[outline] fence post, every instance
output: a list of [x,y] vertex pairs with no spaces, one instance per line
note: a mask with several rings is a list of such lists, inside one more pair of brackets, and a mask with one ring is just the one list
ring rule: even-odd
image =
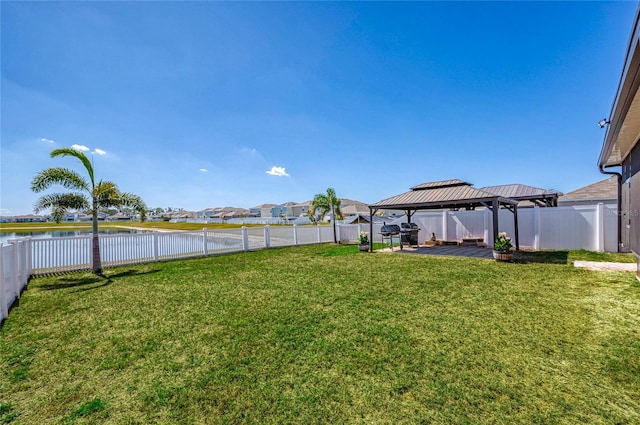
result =
[[265,245],[266,248],[270,248],[270,226],[268,225],[266,225],[264,229],[264,233]]
[[336,223],[337,232],[337,243],[342,243],[341,226],[339,223]]
[[534,210],[534,217],[533,221],[534,231],[534,250],[539,251],[540,247],[541,215],[541,208],[535,205]]
[[447,241],[448,239],[448,212],[449,211],[446,210],[442,211],[442,235],[443,241]]
[[489,237],[490,233],[489,228],[489,222],[490,212],[488,208],[483,209],[483,240],[487,247],[492,247],[489,242]]
[[246,226],[242,226],[241,231],[242,229],[242,235],[243,251],[248,251],[249,247],[248,235],[248,231]]
[[596,241],[597,251],[602,252],[604,251],[604,203],[597,203],[597,213],[596,218],[597,222],[596,229]]
[[320,225],[318,224],[316,224],[317,228],[317,242],[320,243],[321,243],[321,232]]
[[0,322],[4,319],[8,317],[8,308],[6,298],[6,293],[5,295],[7,283],[4,279],[3,262],[4,253],[3,255],[4,248],[4,244],[0,243],[0,309],[1,313]]
[[19,299],[21,290],[18,275],[19,271],[18,270],[18,246],[15,240],[9,240],[8,243],[12,245],[13,251],[13,257],[12,278],[14,287],[16,291],[16,298]]
[[31,236],[27,237],[28,242],[27,245],[27,279],[31,278],[33,268],[32,261],[32,237]]
[[293,227],[293,236],[294,246],[296,246],[298,245],[297,224],[294,224]]
[[208,254],[208,233],[207,228],[203,228],[203,252],[206,257]]
[[159,249],[158,232],[153,232],[153,250],[154,260],[155,262],[159,261]]

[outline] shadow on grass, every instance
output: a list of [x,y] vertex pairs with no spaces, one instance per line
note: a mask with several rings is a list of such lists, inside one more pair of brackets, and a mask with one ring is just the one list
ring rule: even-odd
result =
[[159,272],[160,269],[143,270],[145,271],[131,269],[112,274],[106,273],[77,276],[71,276],[59,278],[57,283],[47,284],[41,286],[42,289],[47,290],[55,290],[71,288],[76,288],[80,291],[92,290],[110,285],[115,280],[120,278],[141,275],[145,275]]
[[513,263],[521,263],[525,264],[530,263],[559,264],[568,264],[569,251],[538,251],[534,252],[526,251],[516,251],[513,256]]

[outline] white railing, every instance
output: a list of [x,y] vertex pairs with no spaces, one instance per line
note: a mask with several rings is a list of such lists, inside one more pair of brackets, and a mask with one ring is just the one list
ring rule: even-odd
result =
[[[171,232],[162,232],[127,234],[108,234],[100,235],[100,253],[103,267],[109,267],[166,260],[270,248],[320,243],[333,241],[333,226],[267,226],[261,227],[245,227],[233,229]],[[91,268],[92,254],[91,235],[69,237],[31,239],[31,273],[35,275],[87,269]],[[340,242],[356,242],[361,231],[369,231],[369,225],[341,225],[337,227],[337,236]],[[379,231],[380,224],[374,228]],[[381,239],[374,236],[374,241]]]

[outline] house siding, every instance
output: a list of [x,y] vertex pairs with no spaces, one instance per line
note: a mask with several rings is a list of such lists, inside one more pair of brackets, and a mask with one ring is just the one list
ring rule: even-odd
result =
[[[639,265],[640,263],[640,144],[636,144],[629,155],[625,160],[623,167],[623,175],[624,189],[629,192],[624,195],[628,196],[629,209],[623,213],[628,214],[628,222],[630,226],[629,243],[631,251],[636,255]],[[640,264],[637,274],[640,279]]]

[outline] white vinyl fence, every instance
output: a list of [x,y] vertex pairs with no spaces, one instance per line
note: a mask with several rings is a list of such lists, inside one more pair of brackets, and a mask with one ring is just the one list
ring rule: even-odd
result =
[[[164,232],[100,235],[100,243],[102,266],[107,267],[269,248],[329,242],[333,241],[333,226],[272,226],[261,227],[185,232]],[[523,208],[518,210],[520,247],[538,250],[559,249],[585,249],[595,251],[617,251],[617,210],[615,205],[596,205],[547,208]],[[1,320],[7,317],[9,307],[18,299],[30,276],[34,275],[86,269],[91,269],[91,235],[82,236],[39,239],[26,238],[9,241],[6,245],[0,244],[0,306]],[[468,237],[483,238],[489,247],[493,245],[492,213],[487,210],[471,211],[441,211],[416,213],[411,220],[419,225],[419,243],[423,243],[431,238],[432,232],[439,240],[460,240]],[[369,232],[369,224],[343,225],[337,225],[337,237],[340,242],[357,242],[361,232]],[[514,236],[513,213],[501,209],[499,219],[500,231],[505,231],[510,236]],[[380,231],[381,224],[375,224],[371,239],[375,242],[382,242]],[[387,224],[398,224],[407,220],[403,217],[388,220]]]
[[[166,260],[254,250],[258,249],[330,242],[334,240],[332,226],[267,226],[261,227],[245,227],[234,229],[168,232],[157,232],[126,234],[108,234],[100,235],[100,253],[103,267],[109,267]],[[51,238],[29,238],[20,240],[29,241],[29,256],[30,274],[36,275],[86,269],[92,269],[91,235]],[[360,232],[370,230],[367,224],[337,226],[337,238],[342,242],[353,242],[358,240]],[[374,235],[374,241],[382,241],[379,236]],[[380,225],[376,225],[375,230],[378,234]]]
[[[583,250],[617,252],[617,205],[598,204],[591,206],[576,206],[545,208],[518,208],[518,223],[520,247],[537,250]],[[432,232],[440,240],[457,241],[467,238],[483,238],[489,247],[493,245],[493,223],[491,210],[476,210],[474,211],[443,211],[419,212],[414,215],[412,221],[418,224],[421,229],[419,233],[419,242],[423,243],[431,238]],[[499,232],[505,232],[511,237],[515,237],[513,214],[505,209],[499,211]],[[407,220],[403,216],[388,224],[395,224]]]
[[31,261],[30,238],[13,240],[6,245],[0,243],[0,322],[8,317],[8,312],[11,305],[19,298],[22,291],[26,285],[32,272],[31,267]]

